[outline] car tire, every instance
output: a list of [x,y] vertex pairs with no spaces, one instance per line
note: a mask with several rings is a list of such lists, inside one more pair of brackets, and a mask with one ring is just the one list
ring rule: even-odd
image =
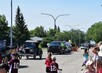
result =
[[27,60],[29,57],[30,56],[26,56]]
[[41,55],[40,53],[39,58],[42,59],[42,54]]
[[33,58],[36,59],[36,54],[35,55],[34,53]]

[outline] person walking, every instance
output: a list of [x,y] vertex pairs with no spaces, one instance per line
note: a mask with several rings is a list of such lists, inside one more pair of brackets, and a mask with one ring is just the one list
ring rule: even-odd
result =
[[20,65],[20,59],[19,61],[18,56],[15,52],[15,54],[12,54],[12,58],[8,64],[10,65],[11,72],[9,73],[18,73],[19,63]]
[[58,73],[58,70],[61,70],[62,72],[62,69],[59,69],[59,66],[57,62],[56,61],[56,57],[52,57],[54,58],[51,60],[53,60],[50,66],[50,70],[51,72],[49,73]]
[[52,62],[52,57],[51,59],[52,55],[52,54],[53,53],[49,52],[47,57],[45,61],[46,69],[46,73],[50,73],[50,65]]

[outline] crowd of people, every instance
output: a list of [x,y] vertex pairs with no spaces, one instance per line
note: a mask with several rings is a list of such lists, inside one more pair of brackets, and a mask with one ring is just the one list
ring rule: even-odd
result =
[[82,66],[86,66],[85,67],[84,73],[102,73],[102,42],[99,42],[99,43],[90,49],[94,55],[92,56],[90,56],[90,54],[89,49],[85,49],[83,54],[84,60]]

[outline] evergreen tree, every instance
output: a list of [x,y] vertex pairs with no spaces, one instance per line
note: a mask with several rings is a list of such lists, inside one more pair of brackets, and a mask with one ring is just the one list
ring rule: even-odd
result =
[[28,39],[30,39],[30,34],[28,29],[26,25],[25,26],[25,21],[23,15],[20,11],[20,9],[18,5],[17,12],[15,20],[15,25],[13,29],[14,33],[13,31],[14,35],[14,36],[16,43],[16,44],[21,45]]
[[9,40],[9,32],[8,21],[7,21],[5,16],[4,15],[0,15],[0,40],[7,40],[5,41]]

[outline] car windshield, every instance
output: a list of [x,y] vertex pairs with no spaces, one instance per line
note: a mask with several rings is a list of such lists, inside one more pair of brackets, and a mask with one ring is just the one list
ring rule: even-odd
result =
[[23,47],[26,47],[35,48],[35,44],[30,42],[31,43],[28,42],[24,44],[26,45]]
[[50,45],[61,45],[61,42],[53,41],[55,42],[51,42]]

